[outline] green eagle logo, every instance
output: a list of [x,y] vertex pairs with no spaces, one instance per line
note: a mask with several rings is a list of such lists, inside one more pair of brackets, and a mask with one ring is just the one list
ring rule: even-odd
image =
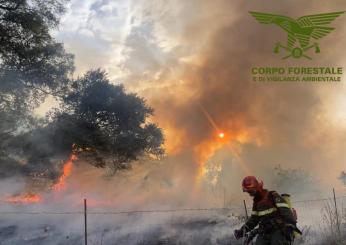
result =
[[288,38],[286,47],[279,42],[275,44],[274,53],[279,53],[282,48],[288,54],[281,59],[286,59],[290,57],[297,58],[303,57],[311,60],[311,58],[305,53],[312,48],[315,48],[315,53],[320,53],[320,48],[317,42],[310,44],[311,38],[318,40],[324,37],[336,28],[327,26],[338,17],[346,11],[341,12],[336,12],[321,14],[303,16],[295,20],[289,17],[280,15],[266,13],[254,12],[249,12],[259,23],[264,24],[276,24],[288,33]]

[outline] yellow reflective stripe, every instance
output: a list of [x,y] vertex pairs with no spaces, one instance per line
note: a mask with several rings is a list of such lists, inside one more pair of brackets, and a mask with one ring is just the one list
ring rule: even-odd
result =
[[251,215],[253,215],[258,216],[258,212],[256,211],[252,211]]
[[279,207],[284,207],[289,208],[289,205],[286,203],[276,203],[276,206]]
[[266,210],[260,211],[258,212],[258,216],[262,216],[273,213],[274,212],[278,210],[275,208],[271,208]]

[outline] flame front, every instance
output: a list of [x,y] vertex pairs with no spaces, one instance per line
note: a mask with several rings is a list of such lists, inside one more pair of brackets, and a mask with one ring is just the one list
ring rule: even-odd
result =
[[197,183],[207,174],[208,170],[206,165],[207,160],[211,158],[216,152],[218,150],[226,146],[230,152],[238,161],[242,170],[247,174],[251,172],[248,166],[241,157],[239,151],[233,142],[238,142],[242,144],[250,142],[256,137],[249,132],[245,130],[239,130],[235,132],[229,131],[226,133],[222,132],[212,136],[201,143],[194,148],[195,156],[199,166],[197,177]]
[[17,196],[14,196],[6,198],[6,202],[14,204],[27,204],[38,203],[42,201],[42,197],[40,195],[28,193],[28,194],[21,195]]
[[63,168],[63,172],[61,176],[60,175],[58,182],[51,188],[55,191],[59,191],[63,190],[66,186],[66,179],[71,175],[73,166],[73,161],[77,159],[77,155],[73,153],[72,153],[70,157],[66,163],[64,164]]
[[[73,161],[77,159],[77,158],[76,154],[72,153],[68,160],[64,165],[63,168],[63,172],[58,181],[52,188],[52,190],[57,191],[63,190],[65,188],[66,184],[66,178],[71,175],[72,171],[73,163]],[[30,204],[42,202],[43,199],[41,195],[28,192],[28,193],[15,196],[8,197],[5,199],[5,203],[6,202],[14,204]]]

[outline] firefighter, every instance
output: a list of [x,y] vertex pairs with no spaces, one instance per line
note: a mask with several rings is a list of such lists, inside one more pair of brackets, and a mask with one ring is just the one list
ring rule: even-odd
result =
[[242,238],[247,233],[254,229],[258,225],[258,234],[255,245],[288,245],[292,244],[294,237],[294,231],[299,231],[296,227],[296,219],[291,209],[288,204],[281,195],[274,191],[269,191],[263,188],[263,182],[259,182],[254,176],[246,176],[242,183],[243,192],[247,192],[253,199],[253,206],[251,216],[241,228],[234,231],[234,236],[238,239]]

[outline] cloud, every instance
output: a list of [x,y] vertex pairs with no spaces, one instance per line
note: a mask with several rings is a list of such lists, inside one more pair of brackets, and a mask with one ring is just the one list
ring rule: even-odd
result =
[[71,2],[67,13],[64,17],[58,32],[55,33],[56,38],[64,43],[67,50],[76,54],[76,65],[77,69],[76,74],[80,75],[90,69],[101,67],[113,74],[118,73],[117,76],[121,73],[121,69],[117,69],[118,64],[123,58],[121,52],[124,47],[123,43],[134,23],[131,20],[131,15],[130,2],[124,1],[88,0],[84,1],[76,0]]

